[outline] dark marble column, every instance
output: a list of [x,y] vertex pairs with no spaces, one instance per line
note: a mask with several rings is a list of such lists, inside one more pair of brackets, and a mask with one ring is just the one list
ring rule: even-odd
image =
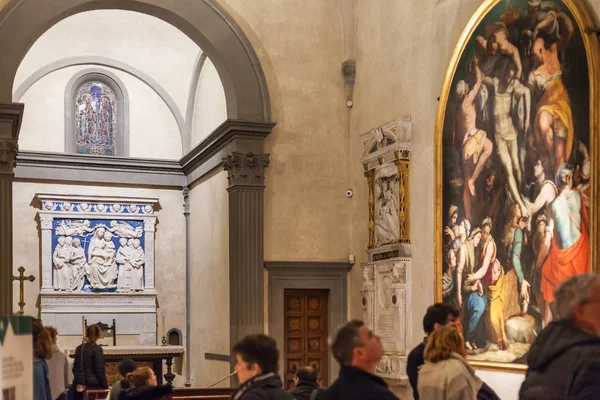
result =
[[12,183],[13,185],[15,161],[18,149],[18,137],[23,110],[23,104],[0,104],[0,314],[12,314],[13,310],[13,228],[12,219],[13,208]]
[[232,346],[245,335],[264,332],[264,289],[263,278],[264,250],[263,246],[264,206],[264,170],[269,164],[269,154],[240,153],[233,152],[224,159],[224,169],[228,172],[229,212],[229,227],[230,325],[230,342]]

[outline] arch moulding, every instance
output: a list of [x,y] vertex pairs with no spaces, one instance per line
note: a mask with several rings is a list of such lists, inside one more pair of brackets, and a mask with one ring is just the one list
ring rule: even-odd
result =
[[108,0],[100,2],[93,0],[12,0],[0,10],[0,43],[10,46],[4,50],[0,65],[0,102],[10,102],[12,97],[14,77],[21,61],[34,42],[47,30],[59,21],[77,13],[99,9],[119,9],[140,12],[159,18],[179,29],[200,47],[212,61],[216,68],[223,84],[227,105],[227,114],[229,119],[263,122],[270,122],[270,104],[266,80],[258,58],[249,41],[239,26],[225,10],[213,0],[180,0],[168,3],[168,10],[163,0]]

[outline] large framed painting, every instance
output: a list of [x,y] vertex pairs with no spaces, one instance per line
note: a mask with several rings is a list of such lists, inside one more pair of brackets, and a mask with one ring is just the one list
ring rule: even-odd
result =
[[556,316],[553,293],[558,284],[570,276],[591,271],[598,263],[598,202],[597,193],[599,168],[598,113],[599,74],[598,39],[591,30],[592,20],[582,0],[489,0],[484,3],[468,23],[453,54],[445,77],[439,102],[436,124],[435,285],[436,299],[460,308],[468,357],[473,364],[480,367],[525,370],[524,358],[537,334]]

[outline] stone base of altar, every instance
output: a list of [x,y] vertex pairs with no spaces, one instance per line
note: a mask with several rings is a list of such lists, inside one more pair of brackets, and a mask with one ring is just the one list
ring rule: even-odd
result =
[[[183,357],[184,353],[184,346],[105,346],[103,349],[106,369],[107,380],[110,386],[120,378],[117,368],[119,362],[126,358],[134,359],[139,367],[146,366],[151,367],[155,372],[159,384],[168,383],[172,383],[175,376],[172,370],[174,359]],[[64,350],[68,357],[72,359],[75,353],[75,348]],[[163,360],[166,367],[163,371]]]

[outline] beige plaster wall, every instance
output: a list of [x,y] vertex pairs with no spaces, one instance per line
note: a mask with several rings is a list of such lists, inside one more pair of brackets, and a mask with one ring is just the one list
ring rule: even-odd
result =
[[227,118],[226,101],[223,86],[221,82],[217,71],[211,61],[207,58],[202,68],[197,85],[192,125],[191,140],[191,149],[204,139]]
[[[230,354],[229,331],[229,237],[227,175],[226,171],[215,171],[215,173],[200,182],[191,190],[190,197],[191,241],[191,317],[191,345],[193,387],[206,387],[230,373],[230,366],[228,362],[209,360],[205,360],[205,353]],[[220,385],[227,386],[228,380]]]
[[69,80],[80,71],[91,68],[107,71],[117,76],[122,82],[129,98],[129,155],[133,157],[167,159],[179,159],[182,155],[182,141],[178,125],[171,111],[157,93],[141,80],[125,72],[112,68],[97,68],[90,64],[65,68],[46,75],[31,86],[18,101],[26,105],[18,144],[21,150],[60,152],[65,152],[65,91]]
[[[158,316],[165,314],[167,329],[176,328],[185,333],[185,268],[185,240],[184,219],[182,205],[183,199],[180,191],[100,186],[66,185],[45,183],[15,182],[13,188],[13,256],[14,264],[13,273],[18,275],[17,268],[22,265],[26,268],[26,275],[32,274],[36,280],[32,283],[26,282],[25,293],[25,314],[38,316],[38,311],[35,307],[41,283],[41,248],[39,224],[36,220],[37,209],[31,204],[36,193],[51,193],[89,195],[155,197],[159,199],[160,209],[157,213],[157,220],[155,250],[155,285],[157,289],[160,307],[157,312]],[[18,284],[14,284],[13,293],[15,308],[19,298]],[[61,346],[72,345],[75,341],[70,337],[62,337]],[[123,344],[139,342],[139,338],[120,338]]]
[[304,1],[288,0],[219,0],[247,35],[258,55],[268,83],[272,109],[272,120],[278,124],[266,141],[265,151],[271,153],[270,166],[266,169],[265,216],[265,260],[317,260],[338,261],[347,260],[350,252],[350,224],[351,212],[350,201],[343,195],[349,184],[348,157],[348,115],[340,66],[343,61],[344,46],[341,30],[342,21],[338,1],[308,0]]

